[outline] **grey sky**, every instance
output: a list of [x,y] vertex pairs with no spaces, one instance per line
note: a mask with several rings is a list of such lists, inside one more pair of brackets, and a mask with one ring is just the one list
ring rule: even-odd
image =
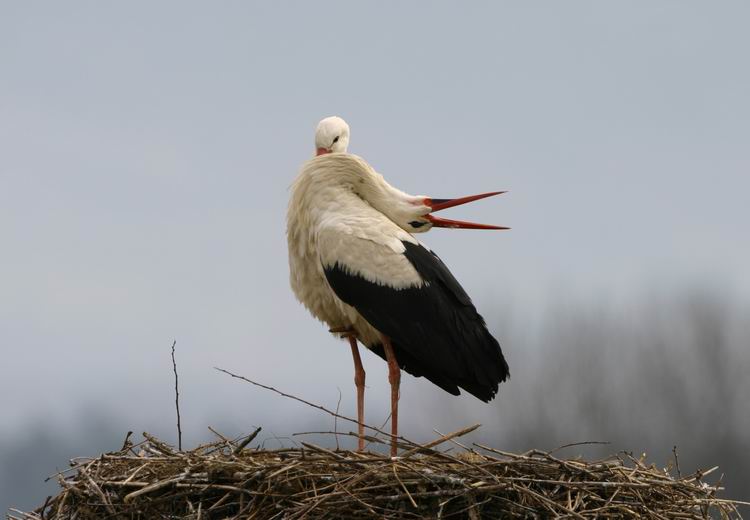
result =
[[[187,426],[199,440],[208,421],[241,412],[251,424],[274,412],[299,414],[296,406],[261,397],[210,369],[219,365],[334,405],[340,386],[346,407],[353,407],[350,356],[294,300],[288,287],[284,225],[288,186],[301,163],[313,153],[313,126],[324,116],[339,114],[352,125],[351,151],[363,156],[401,190],[443,198],[505,188],[510,193],[445,215],[512,226],[508,233],[434,231],[425,238],[457,275],[504,342],[503,322],[521,331],[550,301],[626,300],[635,293],[694,284],[720,287],[744,302],[750,299],[750,204],[750,68],[746,65],[750,40],[748,3],[687,1],[508,3],[196,2],[3,2],[0,6],[0,343],[3,355],[1,437],[46,416],[69,422],[89,409],[102,407],[140,430],[171,426],[171,375],[167,348],[177,337]],[[386,368],[372,356],[366,358],[373,415],[385,418]],[[536,354],[506,343],[511,362]],[[427,382],[411,380],[403,391],[436,392]]]

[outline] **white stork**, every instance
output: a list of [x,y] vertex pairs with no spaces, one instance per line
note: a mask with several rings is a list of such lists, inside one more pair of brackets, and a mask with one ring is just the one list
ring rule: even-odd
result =
[[354,360],[359,430],[359,451],[364,449],[364,393],[365,375],[357,344],[357,340],[388,362],[391,390],[391,457],[396,455],[400,368],[417,377],[423,376],[449,393],[459,395],[459,387],[487,403],[496,395],[499,383],[509,378],[509,370],[500,347],[466,293],[441,260],[412,235],[436,227],[482,229],[503,229],[507,228],[439,218],[430,213],[501,193],[496,192],[455,199],[433,199],[423,196],[412,196],[393,187],[360,157],[347,153],[350,132],[347,123],[339,117],[327,117],[320,122],[315,133],[316,156],[304,164],[292,187],[287,219],[287,230],[291,286],[297,298],[314,316],[328,325],[330,331],[348,339]]

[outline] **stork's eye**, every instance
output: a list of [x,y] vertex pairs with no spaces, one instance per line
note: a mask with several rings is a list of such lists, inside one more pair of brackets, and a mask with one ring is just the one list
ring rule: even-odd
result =
[[333,140],[333,144],[337,143],[339,139],[340,136],[338,136]]

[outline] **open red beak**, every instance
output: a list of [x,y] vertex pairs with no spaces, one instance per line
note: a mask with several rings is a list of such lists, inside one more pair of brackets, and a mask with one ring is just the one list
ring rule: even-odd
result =
[[[425,199],[424,204],[432,208],[432,213],[445,209],[493,196],[505,193],[505,191],[499,191],[497,192],[491,192],[452,199],[437,199],[429,198]],[[511,229],[507,227],[498,226],[455,220],[441,218],[429,214],[425,216],[435,227],[470,229],[503,230]]]

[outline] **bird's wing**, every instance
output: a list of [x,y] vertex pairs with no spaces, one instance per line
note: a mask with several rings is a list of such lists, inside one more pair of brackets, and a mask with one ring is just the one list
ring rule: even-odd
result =
[[[339,298],[356,309],[371,325],[392,340],[400,366],[414,375],[426,377],[450,393],[459,394],[459,387],[485,401],[489,400],[497,393],[498,384],[508,378],[508,368],[498,343],[490,333],[467,294],[440,259],[410,236],[406,239],[402,236],[364,231],[359,227],[346,230],[331,228],[321,230],[318,237],[321,248],[321,260],[328,283]],[[367,345],[383,357],[382,345]],[[364,236],[356,236],[354,229],[359,230]]]

